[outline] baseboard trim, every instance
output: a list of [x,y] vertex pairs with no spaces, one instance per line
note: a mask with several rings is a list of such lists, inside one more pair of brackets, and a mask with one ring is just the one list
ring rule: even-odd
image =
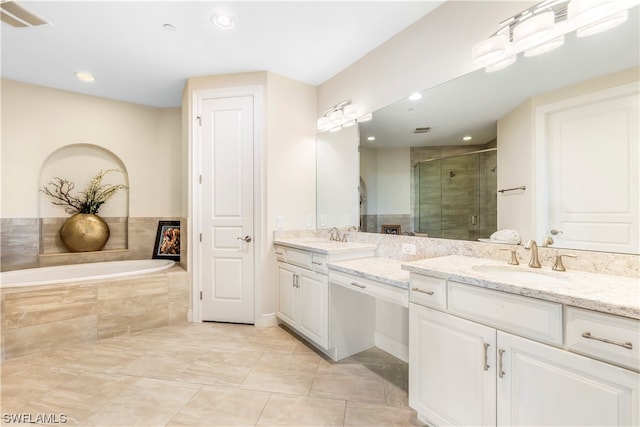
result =
[[408,363],[409,355],[408,344],[403,343],[397,340],[382,334],[376,331],[375,336],[375,346],[388,353]]

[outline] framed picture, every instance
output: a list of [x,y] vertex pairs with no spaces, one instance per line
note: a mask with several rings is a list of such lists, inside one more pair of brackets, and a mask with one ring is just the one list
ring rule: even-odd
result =
[[383,224],[382,227],[382,232],[383,234],[387,234],[400,235],[401,233],[401,226],[399,225],[395,225]]
[[180,221],[159,221],[153,253],[153,259],[168,259],[176,261],[180,261],[180,244],[181,240],[180,231]]

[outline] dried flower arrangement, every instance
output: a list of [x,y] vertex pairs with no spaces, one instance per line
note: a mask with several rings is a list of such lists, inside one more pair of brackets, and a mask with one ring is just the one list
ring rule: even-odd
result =
[[102,205],[119,191],[128,187],[122,184],[113,185],[111,184],[102,184],[103,178],[109,173],[115,172],[124,173],[121,169],[110,169],[105,171],[100,171],[90,182],[85,189],[77,197],[71,194],[75,187],[74,182],[58,177],[54,177],[54,180],[49,182],[41,191],[53,199],[52,204],[65,207],[65,211],[70,214],[80,213],[93,214],[97,214]]

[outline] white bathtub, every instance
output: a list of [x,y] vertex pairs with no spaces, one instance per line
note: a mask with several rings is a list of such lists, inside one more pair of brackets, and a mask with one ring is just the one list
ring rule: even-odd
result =
[[115,278],[155,272],[170,268],[176,263],[171,260],[151,259],[149,260],[133,260],[89,263],[37,268],[9,271],[0,273],[0,288],[9,288],[36,286],[60,283],[68,283],[82,281]]

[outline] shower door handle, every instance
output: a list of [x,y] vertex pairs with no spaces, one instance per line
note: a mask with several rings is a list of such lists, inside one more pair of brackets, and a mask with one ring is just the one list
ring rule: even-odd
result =
[[248,243],[250,243],[252,241],[252,237],[248,235],[244,236],[246,237],[237,237],[237,240],[242,240]]

